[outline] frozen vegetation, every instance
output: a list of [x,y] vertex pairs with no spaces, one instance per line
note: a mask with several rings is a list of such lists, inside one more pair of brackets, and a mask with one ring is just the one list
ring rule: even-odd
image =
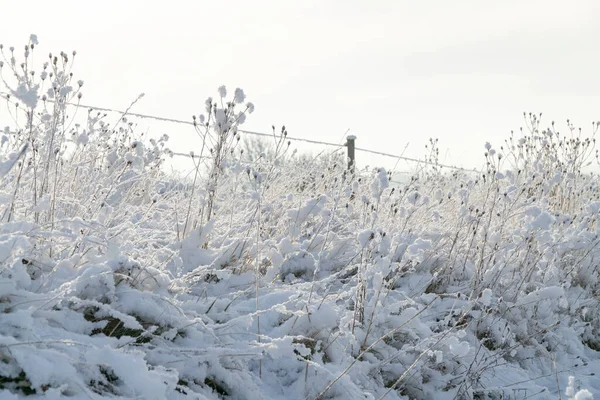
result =
[[427,155],[432,164],[417,170],[406,184],[390,187],[391,170],[375,169],[346,172],[345,160],[335,156],[308,158],[291,154],[285,129],[275,130],[270,151],[250,159],[243,154],[238,128],[254,109],[240,88],[229,94],[223,86],[192,121],[205,146],[195,150],[196,170],[188,177],[169,176],[162,167],[171,154],[167,136],[148,140],[138,133],[127,115],[113,116],[68,105],[80,101],[83,85],[71,71],[75,54],[51,54],[42,65],[34,63],[37,40],[33,35],[27,47],[2,48],[0,124],[5,127],[0,138],[0,399],[340,399],[592,399],[600,390],[600,196],[594,135],[598,125],[581,131],[573,126],[541,122],[541,115],[525,115],[525,127],[502,143],[482,145],[482,170],[472,174],[436,168],[437,141],[431,140]]

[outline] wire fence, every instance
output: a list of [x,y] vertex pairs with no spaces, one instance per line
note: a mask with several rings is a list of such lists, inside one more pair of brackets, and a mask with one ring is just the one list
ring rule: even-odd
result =
[[[68,103],[68,105],[87,109],[91,111],[93,110],[121,114],[121,117],[130,116],[138,118],[191,126],[197,126],[195,122],[161,116],[132,112],[129,110],[122,110],[92,105],[87,105],[79,103]],[[354,147],[354,150],[365,153],[380,156],[392,158],[398,160],[406,161],[424,165],[428,165],[465,172],[473,172],[477,169],[469,169],[441,163],[398,155],[358,147]],[[347,147],[349,142],[343,144],[307,139],[298,137],[286,136],[286,140],[317,145],[335,147],[339,149]],[[250,135],[272,138],[274,134],[238,129],[238,132]],[[189,153],[173,152],[174,156],[198,157]]]

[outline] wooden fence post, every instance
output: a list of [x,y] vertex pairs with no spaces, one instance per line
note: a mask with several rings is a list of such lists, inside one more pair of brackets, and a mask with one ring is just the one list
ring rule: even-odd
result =
[[350,136],[347,136],[347,144],[346,142],[347,150],[348,166],[348,170],[352,172],[354,171],[355,163],[355,144],[356,136],[352,135],[348,135]]

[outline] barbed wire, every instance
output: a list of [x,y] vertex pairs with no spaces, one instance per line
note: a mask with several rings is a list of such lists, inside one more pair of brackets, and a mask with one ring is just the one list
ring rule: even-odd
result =
[[[118,113],[125,115],[137,117],[145,119],[151,119],[166,122],[168,122],[193,126],[199,126],[191,121],[182,120],[171,118],[139,113],[128,112],[110,108],[87,105],[75,103],[68,103],[68,105],[81,107],[93,110]],[[286,139],[313,144],[317,144],[338,147],[344,147],[345,145],[307,139],[295,137],[286,136]],[[273,134],[246,130],[242,129],[238,129],[238,132],[259,136],[268,137],[273,137]]]
[[[100,111],[122,114],[122,116],[132,116],[140,118],[172,123],[194,126],[198,126],[195,122],[166,117],[120,110],[111,108],[89,105],[78,103],[67,103],[67,105],[85,108],[91,111],[95,110]],[[469,169],[409,157],[395,155],[393,154],[355,147],[355,150],[376,155],[394,158],[396,159],[429,165],[467,172],[472,172],[477,169]],[[346,144],[333,143],[295,137],[286,136],[286,139],[306,143],[337,147],[338,148],[346,147]],[[274,137],[273,133],[270,134],[262,132],[250,131],[251,130],[238,129],[238,132],[263,137]],[[173,155],[181,156],[196,157],[190,154],[173,152]]]
[[458,167],[430,161],[417,159],[403,156],[399,156],[387,153],[376,151],[355,147],[355,150],[364,152],[403,160],[430,165],[467,172],[472,172],[477,171],[474,169],[469,169]]

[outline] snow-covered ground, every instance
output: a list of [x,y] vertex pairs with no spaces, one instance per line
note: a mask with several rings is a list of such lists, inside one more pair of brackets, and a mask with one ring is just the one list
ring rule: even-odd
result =
[[401,185],[389,185],[391,173],[378,168],[350,174],[336,157],[308,159],[290,156],[284,130],[276,135],[273,153],[250,162],[241,162],[237,129],[254,107],[238,89],[227,103],[227,90],[220,88],[217,100],[207,99],[205,115],[196,117],[198,133],[205,138],[206,148],[196,150],[199,162],[196,172],[185,178],[166,175],[160,167],[170,155],[167,138],[144,140],[127,120],[90,111],[84,124],[72,123],[64,103],[77,101],[83,83],[70,76],[69,55],[58,55],[43,69],[26,57],[22,69],[6,49],[2,77],[6,80],[0,122],[8,127],[3,131],[0,173],[0,399],[220,399],[590,399],[600,394],[600,235],[600,188],[597,175],[581,171],[595,155],[595,141],[582,138],[570,124],[562,134],[551,124],[546,130],[537,115],[528,116],[526,132],[497,147],[487,144],[483,170],[476,176],[431,167],[422,169]]

